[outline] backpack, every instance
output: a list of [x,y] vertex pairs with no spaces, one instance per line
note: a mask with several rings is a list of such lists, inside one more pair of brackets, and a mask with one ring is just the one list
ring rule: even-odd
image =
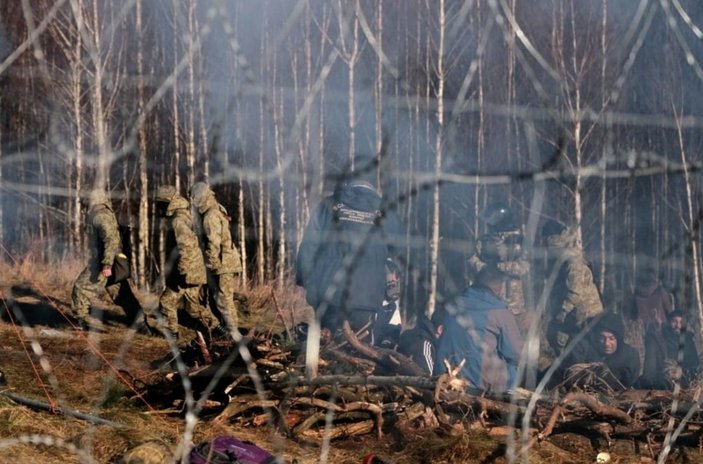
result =
[[281,462],[275,456],[259,447],[252,442],[242,441],[230,436],[219,436],[208,442],[204,442],[196,446],[191,452],[189,456],[189,460],[191,464],[275,464]]

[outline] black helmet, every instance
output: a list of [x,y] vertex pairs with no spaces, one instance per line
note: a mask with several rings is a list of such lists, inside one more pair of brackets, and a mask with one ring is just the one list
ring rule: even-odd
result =
[[492,230],[500,232],[503,231],[509,231],[518,228],[512,209],[507,204],[500,202],[496,203],[490,204],[480,213],[481,220],[485,222]]

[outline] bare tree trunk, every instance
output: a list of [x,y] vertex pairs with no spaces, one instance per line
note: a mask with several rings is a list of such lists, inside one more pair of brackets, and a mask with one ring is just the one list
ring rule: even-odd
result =
[[[605,290],[606,268],[606,225],[608,217],[607,212],[607,182],[605,168],[601,179],[600,204],[600,273],[598,285],[602,295]],[[601,45],[601,109],[604,110],[607,104],[606,85],[607,55],[608,47],[606,31],[608,25],[607,18],[608,0],[602,0],[602,29],[600,45]],[[606,158],[609,148],[609,139],[610,127],[604,127],[608,134],[604,139],[604,145],[602,149],[602,158]]]
[[[199,52],[190,53],[187,69],[188,69],[188,100],[185,104],[187,121],[186,144],[187,185],[193,185],[195,177],[195,161],[197,153],[196,143],[195,114],[196,103],[195,86],[195,62],[199,56]],[[187,17],[188,21],[188,49],[192,50],[198,46],[197,33],[198,35],[197,20],[195,16],[195,1],[189,1]]]
[[178,83],[178,76],[179,74],[177,70],[179,62],[179,18],[181,15],[181,10],[179,0],[173,0],[173,25],[174,29],[173,34],[173,72],[172,74],[174,81],[172,93],[173,131],[173,160],[175,168],[174,173],[174,185],[179,192],[181,188],[180,169],[180,152],[181,148],[180,127],[180,119]]
[[[75,194],[72,203],[71,231],[73,237],[71,241],[79,251],[82,247],[83,239],[81,232],[82,217],[81,210],[81,195],[83,187],[83,165],[84,159],[83,114],[81,100],[84,90],[82,82],[83,76],[83,66],[82,62],[83,56],[83,34],[77,33],[74,38],[75,46],[73,50],[74,55],[71,66],[72,106],[75,129],[74,141],[75,187]],[[75,18],[78,32],[83,29],[83,9],[79,7]]]
[[437,106],[437,132],[435,144],[435,175],[433,193],[433,205],[432,228],[430,246],[430,285],[427,311],[430,316],[435,310],[437,288],[440,232],[440,178],[442,171],[442,161],[444,118],[444,91],[445,79],[444,56],[444,45],[446,20],[445,13],[445,0],[439,0],[439,41],[437,53],[437,66],[438,88],[436,92]]
[[109,163],[110,153],[107,136],[107,131],[105,117],[105,108],[103,98],[104,74],[104,64],[101,54],[102,43],[101,28],[99,17],[99,7],[98,0],[94,0],[92,7],[92,43],[88,45],[92,51],[91,58],[94,68],[92,96],[93,110],[93,122],[94,134],[98,150],[98,157],[95,187],[103,189],[107,186],[109,178]]
[[[146,285],[146,250],[149,245],[148,206],[148,195],[149,185],[147,172],[147,139],[146,128],[143,123],[139,129],[137,136],[138,144],[138,159],[139,181],[140,188],[138,210],[137,238],[136,261],[136,279],[138,284],[143,287]],[[142,0],[137,0],[136,7],[137,50],[138,98],[137,106],[139,115],[143,115],[145,103],[144,86],[144,52],[142,14]]]
[[[679,122],[677,125],[677,133],[681,159],[684,171],[686,198],[687,229],[690,248],[691,268],[692,274],[694,295],[696,300],[696,305],[698,312],[698,324],[703,323],[703,300],[701,292],[701,281],[700,254],[698,238],[700,231],[700,217],[694,213],[694,195],[692,183],[695,182],[691,175],[684,143],[682,126]],[[680,117],[674,110],[678,121]]]

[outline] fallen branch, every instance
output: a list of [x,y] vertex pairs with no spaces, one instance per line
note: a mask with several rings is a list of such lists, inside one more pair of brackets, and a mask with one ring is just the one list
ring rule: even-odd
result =
[[625,412],[617,408],[602,403],[592,396],[581,392],[572,392],[567,394],[561,402],[556,405],[543,431],[539,434],[540,438],[545,438],[551,434],[561,412],[569,403],[578,402],[600,417],[605,417],[613,419],[625,424],[630,424],[633,419]]
[[108,425],[117,428],[124,428],[125,425],[115,422],[96,416],[81,412],[76,410],[52,406],[50,404],[27,398],[7,392],[0,392],[0,395],[4,396],[16,403],[39,410],[48,411],[54,414],[69,416],[88,421],[95,424],[102,425]]

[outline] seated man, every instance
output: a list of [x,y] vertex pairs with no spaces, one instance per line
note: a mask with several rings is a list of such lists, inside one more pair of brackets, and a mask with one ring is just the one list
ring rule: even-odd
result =
[[[565,370],[576,364],[581,364],[588,369],[592,368],[599,373],[601,379],[613,390],[623,390],[631,387],[639,375],[640,367],[640,361],[638,351],[624,342],[624,329],[621,317],[613,313],[605,313],[599,320],[590,332],[578,343],[574,347],[572,351],[567,357],[564,364]],[[607,367],[606,371],[599,369],[603,367]],[[568,376],[572,371],[567,371]]]
[[400,334],[398,345],[398,352],[407,356],[425,370],[428,375],[432,375],[434,368],[437,339],[441,336],[443,329],[443,323],[445,316],[444,310],[436,310],[433,314],[431,319],[427,318],[424,314],[418,315],[415,327]]
[[685,320],[684,313],[678,309],[667,314],[667,323],[660,328],[651,325],[645,336],[645,358],[643,372],[638,384],[639,388],[664,389],[670,389],[677,381],[682,387],[687,387],[691,380],[697,375],[700,363],[692,332],[685,329]]
[[398,343],[401,330],[401,316],[399,304],[400,294],[400,272],[396,264],[390,258],[386,260],[385,287],[386,289],[382,306],[375,317],[372,333],[372,344],[386,348],[394,349]]
[[513,313],[502,298],[501,291],[504,287],[505,274],[493,266],[486,266],[477,274],[476,283],[467,289],[452,303],[446,306],[447,315],[444,321],[444,327],[438,343],[434,374],[441,374],[446,371],[445,360],[453,367],[458,366],[464,359],[465,363],[461,371],[461,376],[470,383],[471,387],[494,393],[502,393],[514,388],[519,382],[517,371],[523,344],[523,339],[518,327]]

